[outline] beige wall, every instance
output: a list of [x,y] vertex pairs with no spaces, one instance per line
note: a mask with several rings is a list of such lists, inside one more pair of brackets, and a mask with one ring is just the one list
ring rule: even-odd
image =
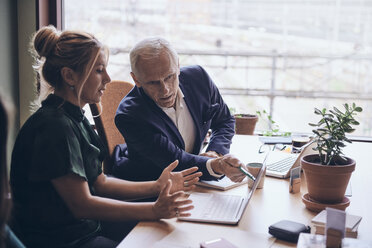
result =
[[11,111],[12,121],[10,127],[8,146],[8,161],[10,161],[10,156],[16,135],[20,127],[30,114],[30,102],[34,97],[34,90],[32,65],[32,61],[28,51],[28,45],[31,34],[36,30],[36,21],[35,1],[25,0],[1,0],[0,3],[0,94],[4,100],[12,106]]
[[20,123],[21,127],[23,124],[31,114],[31,110],[30,106],[31,102],[35,99],[35,94],[36,90],[34,80],[34,72],[32,66],[33,60],[29,52],[29,46],[32,35],[36,30],[36,6],[35,1],[25,0],[18,0],[17,11],[18,9],[18,40],[19,82],[19,89]]
[[8,143],[8,162],[9,164],[11,151],[13,146],[16,134],[19,128],[19,97],[18,74],[18,69],[17,24],[17,2],[10,0],[2,0],[0,3],[0,55],[0,94],[3,100],[7,102],[12,107],[9,114],[13,117],[10,129]]

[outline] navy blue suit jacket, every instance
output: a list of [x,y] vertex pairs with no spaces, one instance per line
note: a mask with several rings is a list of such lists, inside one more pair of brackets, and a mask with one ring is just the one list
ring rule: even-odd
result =
[[196,134],[193,153],[186,153],[184,142],[177,128],[172,121],[151,98],[146,95],[142,89],[135,86],[127,96],[123,98],[117,110],[115,118],[115,124],[125,139],[126,144],[117,146],[115,150],[115,161],[112,173],[117,177],[132,180],[154,180],[158,178],[165,167],[175,160],[180,160],[176,170],[182,170],[196,165],[203,174],[203,179],[215,179],[208,172],[206,168],[206,161],[211,158],[198,155],[202,147],[203,142],[209,129],[213,129],[207,151],[215,151],[221,154],[228,154],[234,131],[235,121],[214,83],[202,67],[198,66],[181,67],[179,78],[180,87],[196,128]]

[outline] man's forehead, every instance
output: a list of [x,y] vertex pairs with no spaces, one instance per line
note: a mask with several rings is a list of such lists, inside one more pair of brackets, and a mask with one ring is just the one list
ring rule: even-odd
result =
[[168,76],[169,75],[177,72],[178,66],[172,59],[164,57],[158,57],[160,58],[156,58],[147,60],[138,61],[140,62],[138,68],[141,75],[139,76],[143,78],[150,81],[162,79]]

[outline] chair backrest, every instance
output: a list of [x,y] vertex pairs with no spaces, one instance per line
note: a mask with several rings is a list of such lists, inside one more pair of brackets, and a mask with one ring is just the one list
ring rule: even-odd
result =
[[116,127],[114,121],[116,111],[118,106],[120,102],[129,92],[134,86],[133,84],[128,82],[117,80],[113,80],[108,84],[106,85],[106,89],[101,99],[102,112],[99,104],[90,104],[90,108],[92,113],[95,124],[96,129],[98,134],[108,149],[108,153],[103,163],[103,169],[106,174],[111,174],[113,161],[112,157],[114,149],[117,144],[123,144],[125,141],[123,137],[119,131]]

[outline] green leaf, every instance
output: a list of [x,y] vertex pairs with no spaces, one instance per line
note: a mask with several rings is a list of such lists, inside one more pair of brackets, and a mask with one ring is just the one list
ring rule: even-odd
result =
[[320,115],[323,113],[318,109],[316,108],[315,107],[314,112],[315,114]]
[[331,110],[329,110],[329,112],[335,115],[337,115],[337,113],[335,111]]
[[345,130],[346,133],[351,133],[355,131],[355,129],[347,129],[347,131]]
[[318,124],[308,123],[308,125],[315,127],[320,125]]
[[360,107],[356,107],[354,110],[357,112],[362,112],[363,109]]
[[334,107],[334,110],[339,114],[343,114],[338,108]]
[[316,134],[316,135],[321,137],[321,134],[316,130],[312,130],[312,132]]

